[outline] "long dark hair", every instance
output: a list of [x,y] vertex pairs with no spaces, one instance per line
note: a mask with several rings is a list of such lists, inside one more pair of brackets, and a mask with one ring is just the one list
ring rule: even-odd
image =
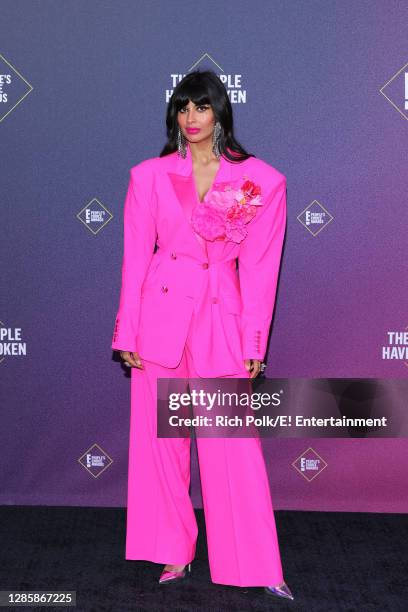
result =
[[177,139],[178,127],[177,115],[180,109],[187,105],[190,99],[196,105],[210,104],[215,116],[215,120],[220,122],[222,128],[220,135],[219,147],[221,155],[233,162],[241,162],[256,155],[248,153],[236,139],[233,132],[233,118],[232,107],[225,87],[214,71],[209,70],[205,71],[195,70],[185,75],[175,88],[168,104],[166,118],[167,136],[168,140],[160,154],[161,157],[177,151]]

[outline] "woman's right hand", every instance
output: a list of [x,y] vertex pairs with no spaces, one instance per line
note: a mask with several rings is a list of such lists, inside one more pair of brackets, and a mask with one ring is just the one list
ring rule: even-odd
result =
[[120,355],[123,361],[124,361],[132,367],[135,367],[139,369],[144,369],[144,367],[138,354],[135,352],[120,351]]

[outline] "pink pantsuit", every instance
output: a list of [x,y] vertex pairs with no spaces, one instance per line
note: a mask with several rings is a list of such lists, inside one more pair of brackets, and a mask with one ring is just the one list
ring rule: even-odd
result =
[[[192,168],[190,147],[184,160],[177,153],[145,160],[132,168],[124,209],[124,250],[121,293],[112,344],[113,349],[139,353],[145,370],[132,369],[126,548],[126,559],[147,560],[163,564],[187,564],[194,558],[197,533],[197,524],[189,495],[190,473],[190,438],[156,438],[156,378],[249,377],[243,359],[264,359],[273,310],[286,221],[286,177],[258,157],[234,164],[221,156],[219,169],[210,191],[230,186],[237,189],[247,178],[260,186],[263,204],[247,226],[248,233],[241,243],[205,240],[195,233],[190,223],[191,212],[198,199]],[[242,586],[264,586],[281,584],[283,576],[269,484],[259,438],[197,438],[197,445],[211,577],[214,583]]]

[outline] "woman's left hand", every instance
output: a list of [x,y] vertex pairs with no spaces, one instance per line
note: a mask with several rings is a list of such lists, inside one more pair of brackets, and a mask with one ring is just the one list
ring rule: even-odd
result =
[[259,374],[261,365],[261,361],[256,359],[245,359],[244,361],[245,367],[245,368],[249,373],[250,371],[250,378],[254,378]]

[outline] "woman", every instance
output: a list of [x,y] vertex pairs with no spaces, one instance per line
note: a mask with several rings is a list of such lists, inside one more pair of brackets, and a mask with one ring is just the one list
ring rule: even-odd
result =
[[[156,387],[157,378],[255,378],[261,370],[274,304],[286,219],[286,178],[278,170],[245,151],[233,136],[232,108],[225,88],[213,71],[188,73],[176,87],[169,102],[166,121],[168,142],[158,157],[148,159],[131,168],[124,210],[124,250],[121,293],[112,346],[131,369],[131,407],[126,544],[126,559],[139,559],[165,564],[159,584],[175,583],[186,576],[195,553],[197,526],[189,493],[190,473],[190,438],[157,438]],[[243,586],[264,586],[267,593],[294,599],[283,578],[271,497],[260,438],[196,438],[212,581],[216,583]]]

